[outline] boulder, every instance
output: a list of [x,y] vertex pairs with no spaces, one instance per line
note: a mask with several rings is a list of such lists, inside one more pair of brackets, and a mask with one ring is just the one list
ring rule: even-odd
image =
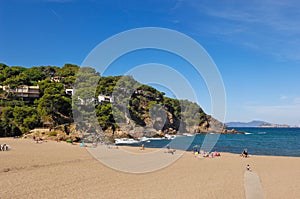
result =
[[129,133],[128,133],[130,137],[137,138],[143,137],[144,133],[144,128],[142,127],[135,127],[134,129],[129,131]]

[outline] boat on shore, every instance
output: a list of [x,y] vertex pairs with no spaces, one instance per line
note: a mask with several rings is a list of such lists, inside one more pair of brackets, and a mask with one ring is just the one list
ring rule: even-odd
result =
[[130,138],[116,138],[115,140],[115,144],[132,144],[141,142],[141,141]]

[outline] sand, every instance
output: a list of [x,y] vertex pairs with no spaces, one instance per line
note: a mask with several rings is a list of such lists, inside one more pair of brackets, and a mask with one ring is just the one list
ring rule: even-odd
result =
[[[290,157],[252,156],[248,158],[242,158],[235,154],[222,153],[220,158],[197,158],[190,152],[184,152],[180,158],[169,166],[152,172],[135,174],[117,171],[101,163],[84,148],[62,142],[49,141],[38,145],[31,140],[22,139],[2,138],[0,144],[7,143],[13,148],[6,152],[0,151],[0,198],[120,198],[210,198],[239,199],[246,198],[245,187],[249,186],[244,183],[250,182],[250,192],[252,186],[261,186],[263,197],[271,199],[300,198],[300,158]],[[121,147],[117,149],[100,149],[107,161],[110,157],[105,155],[105,151],[127,150],[131,153],[142,154],[158,152],[161,158],[170,159],[174,158],[179,152],[174,155],[166,153],[162,150],[156,149],[147,149],[142,152],[139,148],[129,147]],[[250,180],[245,179],[246,165],[250,164],[253,173],[257,178]],[[119,162],[126,161],[125,157],[121,156],[116,152]],[[154,163],[144,162],[145,166]],[[259,181],[260,185],[255,182]]]
[[263,199],[263,191],[260,178],[258,174],[256,172],[250,171],[246,171],[244,175],[244,179],[245,191],[246,199]]

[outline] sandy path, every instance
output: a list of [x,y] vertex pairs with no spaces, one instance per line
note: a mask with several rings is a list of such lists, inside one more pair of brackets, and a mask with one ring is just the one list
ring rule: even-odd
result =
[[244,185],[245,189],[246,199],[263,199],[263,191],[260,180],[259,175],[254,172],[246,171],[244,175]]

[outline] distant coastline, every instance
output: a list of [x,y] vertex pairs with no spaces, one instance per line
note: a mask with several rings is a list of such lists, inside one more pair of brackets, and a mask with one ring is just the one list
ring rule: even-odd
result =
[[251,128],[300,128],[300,126],[293,126],[285,124],[277,124],[271,123],[264,121],[252,120],[254,121],[248,122],[229,122],[225,123],[228,128],[244,128],[242,127]]

